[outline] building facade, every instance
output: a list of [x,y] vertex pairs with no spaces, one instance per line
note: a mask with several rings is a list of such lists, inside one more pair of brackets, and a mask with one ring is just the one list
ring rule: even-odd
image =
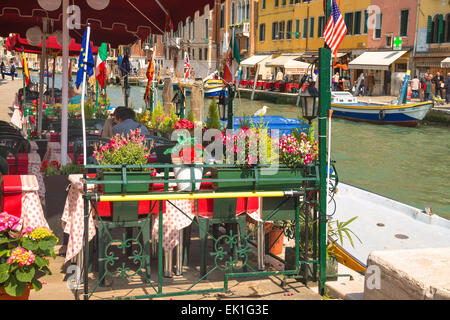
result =
[[422,74],[426,72],[430,72],[434,73],[438,71],[442,73],[450,72],[450,69],[441,67],[441,61],[450,56],[450,0],[418,0],[418,19],[415,45],[413,51],[413,58],[414,68],[417,74]]

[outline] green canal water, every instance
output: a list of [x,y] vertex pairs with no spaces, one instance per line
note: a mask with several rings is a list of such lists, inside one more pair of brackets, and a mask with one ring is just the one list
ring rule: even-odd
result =
[[[428,205],[432,206],[432,212],[450,220],[450,128],[437,126],[421,126],[414,128],[406,128],[388,125],[375,125],[338,119],[332,119],[331,158],[336,161],[339,177],[342,182],[376,193],[421,209]],[[266,115],[278,115],[294,118],[299,116],[299,111],[295,105],[274,104],[266,101],[253,101],[237,97],[234,104],[235,116],[251,115],[265,105],[270,106]],[[144,107],[143,98],[145,88],[134,86],[131,89],[131,104],[135,110]],[[111,105],[115,106],[124,104],[120,86],[110,86],[107,91],[111,101]],[[55,79],[56,87],[60,87],[60,79]],[[157,96],[161,100],[161,91]]]

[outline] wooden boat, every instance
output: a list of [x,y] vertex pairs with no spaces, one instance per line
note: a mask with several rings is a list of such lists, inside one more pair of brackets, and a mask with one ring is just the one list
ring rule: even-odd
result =
[[[450,242],[450,221],[436,214],[427,213],[427,208],[420,209],[372,192],[345,183],[339,182],[336,193],[333,197],[334,201],[330,201],[328,212],[334,212],[332,219],[342,222],[347,221],[352,218],[358,217],[348,226],[361,241],[353,237],[353,244],[345,237],[342,246],[349,255],[355,258],[354,260],[366,264],[369,254],[373,251],[447,247]],[[350,265],[346,265],[356,271],[360,271]]]
[[332,92],[332,100],[331,107],[333,111],[333,116],[337,118],[341,118],[354,121],[360,121],[378,124],[388,124],[412,127],[416,126],[425,116],[434,104],[432,101],[417,103],[404,104],[400,105],[394,104],[368,103],[358,102],[357,98],[348,92]]
[[222,79],[208,79],[204,81],[204,94],[206,98],[217,97],[219,96],[220,92],[224,89],[225,85]]

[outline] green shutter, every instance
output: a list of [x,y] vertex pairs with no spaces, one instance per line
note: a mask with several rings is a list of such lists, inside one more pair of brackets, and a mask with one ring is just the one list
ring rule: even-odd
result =
[[438,16],[438,29],[437,42],[440,43],[444,42],[444,23],[443,16],[444,15],[440,14]]
[[432,17],[430,16],[428,16],[427,27],[427,43],[432,43],[433,33],[433,24]]

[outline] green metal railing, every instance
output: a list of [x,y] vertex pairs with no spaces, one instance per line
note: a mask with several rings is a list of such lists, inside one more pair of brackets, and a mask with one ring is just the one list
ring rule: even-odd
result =
[[[168,184],[176,182],[190,182],[194,188],[195,182],[233,182],[240,183],[245,179],[218,179],[210,177],[202,179],[169,179],[169,171],[176,167],[185,166],[180,164],[154,164],[143,166],[110,166],[86,165],[83,178],[84,186],[85,221],[84,246],[85,257],[84,262],[84,299],[90,299],[107,275],[124,279],[140,273],[154,293],[125,298],[129,299],[139,299],[220,292],[229,291],[229,280],[233,278],[279,275],[284,277],[283,282],[289,278],[301,278],[305,283],[310,279],[308,272],[312,275],[312,280],[316,282],[318,267],[325,262],[320,258],[324,255],[318,250],[326,250],[325,246],[319,246],[320,224],[327,223],[319,219],[317,193],[319,185],[318,164],[314,163],[305,167],[305,175],[300,179],[296,177],[279,179],[275,177],[262,177],[257,175],[244,180],[254,182],[254,189],[247,191],[226,192],[201,190],[191,192],[169,191]],[[97,204],[106,201],[112,201],[116,204],[139,200],[154,200],[153,207],[158,203],[159,207],[158,217],[161,223],[163,219],[163,199],[228,198],[237,198],[239,197],[271,197],[277,199],[278,203],[248,234],[242,230],[216,237],[205,230],[203,225],[185,213],[170,200],[166,200],[205,234],[214,241],[214,250],[208,254],[214,258],[214,266],[185,290],[177,292],[165,292],[163,286],[163,223],[158,224],[158,252],[157,257],[158,273],[156,281],[151,280],[150,263],[143,267],[149,260],[148,254],[138,240],[142,233],[143,228],[147,228],[151,214],[140,220],[142,225],[136,237],[113,239],[103,219],[97,214]],[[262,271],[250,263],[249,256],[253,251],[249,245],[254,245],[251,240],[259,229],[263,227],[265,222],[270,221],[288,200],[293,198],[293,218],[285,229],[285,234],[295,240],[295,267],[289,270],[279,271]],[[101,245],[105,255],[101,261],[105,268],[103,274],[99,274],[98,282],[89,293],[88,275],[90,260],[89,253],[88,229],[90,211],[93,210],[99,227],[104,229],[109,242]],[[135,262],[139,269],[133,273],[123,263],[113,270],[109,270],[119,258],[109,251],[113,243],[117,243],[122,252],[131,251],[131,243],[137,243],[139,248],[128,255],[128,259]],[[295,190],[264,191],[256,189],[257,183],[266,181],[298,182],[299,188]],[[127,194],[127,187],[138,183],[164,183],[164,191],[155,193]],[[212,289],[199,289],[195,287],[212,273],[217,271],[223,273],[223,287]],[[155,168],[163,171],[163,177],[154,177],[148,180],[133,180],[128,174],[134,170],[142,170]],[[121,173],[116,179],[107,181],[96,178],[88,178],[87,173],[95,170],[100,171],[109,169],[120,169]],[[122,186],[120,194],[110,196],[100,193],[97,188],[88,192],[87,184],[101,185],[118,184]],[[217,164],[191,164],[191,177],[194,177],[193,168],[201,166],[205,170],[235,167],[235,165]],[[266,166],[255,165],[250,170],[257,170]],[[309,229],[310,224],[313,230],[311,239]],[[301,224],[307,227],[301,232]],[[337,179],[336,170],[332,178]],[[124,221],[123,226],[132,225]],[[144,246],[148,245],[148,240],[144,240]],[[312,249],[308,246],[312,239]],[[274,256],[283,263],[286,261]],[[312,265],[312,270],[308,269]]]

